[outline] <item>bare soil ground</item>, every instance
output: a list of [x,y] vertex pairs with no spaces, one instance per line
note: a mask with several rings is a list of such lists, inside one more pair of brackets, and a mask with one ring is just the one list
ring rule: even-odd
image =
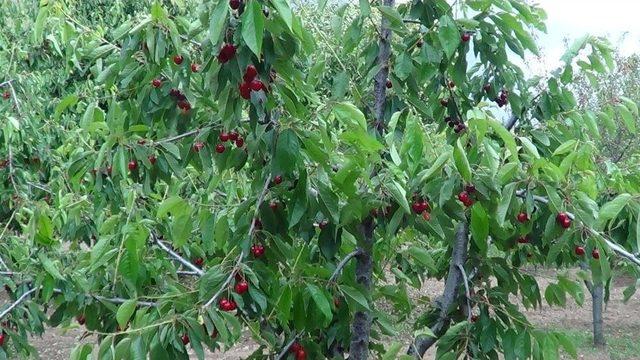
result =
[[[611,297],[604,314],[605,326],[605,332],[609,346],[604,350],[597,350],[592,347],[590,342],[591,320],[591,299],[585,288],[585,302],[582,308],[578,306],[569,299],[566,308],[553,308],[545,305],[540,309],[524,311],[528,318],[539,328],[567,331],[578,343],[579,358],[586,360],[621,360],[640,359],[640,294],[635,294],[627,303],[623,303],[623,290],[633,280],[623,278],[614,282],[611,291]],[[91,337],[79,340],[83,334],[82,329],[78,328],[64,332],[58,329],[49,329],[43,337],[35,337],[31,339],[33,345],[38,349],[41,359],[52,360],[59,360],[68,359],[72,350],[80,341],[85,342],[94,341]],[[225,353],[207,353],[207,359],[218,359],[222,360],[243,359],[250,355],[258,346],[247,336],[242,342]],[[425,283],[422,290],[412,292],[411,297],[427,297],[434,298],[442,292],[443,286],[441,282],[430,282]],[[553,271],[543,270],[535,273],[540,285],[544,292],[546,285],[554,281],[555,276]],[[433,359],[435,352],[431,351],[425,355],[425,359]],[[397,341],[408,343],[409,337],[403,337]],[[0,303],[6,303],[6,297],[0,297]]]

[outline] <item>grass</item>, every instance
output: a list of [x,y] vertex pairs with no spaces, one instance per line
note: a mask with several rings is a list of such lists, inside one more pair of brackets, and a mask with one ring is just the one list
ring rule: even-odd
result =
[[600,352],[612,360],[623,360],[638,359],[640,352],[640,340],[636,331],[631,331],[623,333],[610,334],[605,334],[607,345],[604,350],[596,350],[593,345],[592,340],[592,333],[588,331],[574,330],[566,330],[558,329],[568,336],[575,342],[579,354],[592,354],[595,352]]

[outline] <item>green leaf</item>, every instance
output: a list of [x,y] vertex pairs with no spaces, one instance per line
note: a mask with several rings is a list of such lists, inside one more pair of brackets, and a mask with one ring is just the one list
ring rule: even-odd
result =
[[398,358],[398,354],[402,348],[402,344],[398,342],[395,342],[388,346],[387,345],[387,350],[383,356],[382,355],[382,360],[394,360]]
[[627,108],[627,107],[622,104],[618,104],[616,107],[621,117],[623,122],[629,131],[634,134],[636,133],[636,122],[632,114]]
[[44,253],[38,253],[38,258],[41,264],[47,273],[59,280],[65,280],[63,276],[61,274],[52,260],[47,257]]
[[578,357],[576,346],[573,339],[561,332],[554,332],[554,334],[559,343],[564,349],[568,354],[574,358]]
[[638,105],[632,100],[624,96],[619,96],[619,98],[624,104],[635,116],[639,116],[640,115],[639,112]]
[[454,20],[448,15],[445,15],[440,18],[439,23],[438,37],[444,51],[448,58],[452,58],[452,57],[460,43],[461,39],[461,35],[459,30]]
[[116,315],[116,319],[118,323],[123,330],[126,326],[130,318],[133,314],[136,308],[137,302],[135,299],[130,299],[124,302],[118,309]]
[[573,139],[571,139],[558,146],[554,152],[553,155],[554,156],[563,154],[573,150],[576,148],[577,140]]
[[487,215],[484,209],[479,202],[472,206],[471,213],[471,220],[470,229],[474,242],[481,252],[485,253],[488,247],[487,242],[489,231],[489,223]]
[[187,208],[188,204],[185,200],[181,198],[176,196],[172,196],[164,200],[158,207],[156,215],[157,219],[162,219],[166,217],[170,213],[175,216],[183,214]]
[[518,162],[518,155],[517,146],[513,134],[508,131],[502,124],[492,119],[488,119],[487,121],[489,125],[498,135],[502,139],[510,153],[510,156],[513,162]]
[[621,210],[628,204],[632,197],[629,193],[624,193],[619,195],[615,198],[601,207],[598,217],[600,222],[603,223],[611,219],[615,219]]
[[307,289],[312,298],[317,306],[323,314],[328,321],[330,321],[332,317],[331,306],[325,295],[317,286],[312,284],[308,284]]
[[250,0],[247,4],[244,12],[242,16],[242,27],[241,34],[246,44],[257,57],[261,58],[261,53],[264,34],[264,17],[260,3],[256,0]]
[[363,17],[367,17],[370,15],[371,11],[369,0],[359,0],[359,2],[361,14]]
[[273,165],[275,174],[287,173],[291,173],[295,170],[297,161],[300,151],[300,142],[296,133],[291,129],[286,129],[278,136]]
[[530,155],[532,155],[535,159],[539,159],[540,157],[536,147],[528,138],[524,137],[519,137],[519,139],[524,147]]
[[367,300],[365,296],[358,289],[354,288],[345,285],[341,285],[343,286],[340,286],[340,290],[348,297],[353,300],[360,305],[360,306],[370,312],[370,308]]
[[290,31],[293,31],[293,15],[290,7],[289,6],[287,1],[283,0],[271,0],[271,2],[278,13],[288,27]]
[[76,104],[79,100],[78,96],[74,94],[69,94],[71,95],[68,95],[59,102],[55,109],[54,116],[55,119],[59,119],[62,113],[68,108]]
[[499,225],[502,226],[504,225],[504,222],[510,206],[511,202],[516,190],[516,183],[510,183],[503,188],[501,198],[497,208],[496,215],[496,220]]
[[451,158],[452,152],[451,150],[447,150],[439,155],[436,160],[430,168],[422,171],[418,175],[422,184],[427,181],[438,172],[439,172],[450,158]]
[[225,24],[228,17],[229,11],[229,6],[228,1],[223,0],[219,0],[215,7],[212,11],[209,17],[209,38],[212,44],[217,44],[222,35],[225,28]]
[[464,180],[471,183],[472,177],[471,168],[465,152],[461,142],[459,138],[453,151],[453,156],[455,165],[458,171]]
[[378,10],[379,9],[383,17],[389,21],[390,28],[398,32],[402,32],[406,30],[402,17],[398,11],[395,8],[387,6],[378,6]]
[[410,214],[411,210],[407,199],[406,198],[406,192],[402,186],[394,180],[389,183],[387,187],[395,201],[400,205],[406,214]]
[[347,125],[357,127],[361,129],[366,129],[367,128],[365,116],[356,106],[350,103],[345,102],[336,104],[333,108],[333,112],[338,120]]

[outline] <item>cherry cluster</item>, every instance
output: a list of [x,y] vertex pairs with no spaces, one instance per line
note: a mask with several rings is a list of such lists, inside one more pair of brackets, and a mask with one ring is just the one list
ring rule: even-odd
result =
[[267,92],[267,88],[265,84],[261,80],[257,79],[258,73],[257,68],[253,65],[248,65],[243,76],[243,82],[239,86],[239,91],[242,98],[246,100],[250,99],[252,91],[256,92],[262,90]]

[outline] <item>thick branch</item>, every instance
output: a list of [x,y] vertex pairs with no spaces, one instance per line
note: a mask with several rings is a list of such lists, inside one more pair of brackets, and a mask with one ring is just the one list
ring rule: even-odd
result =
[[[593,235],[601,237],[606,244],[609,248],[620,256],[637,265],[640,266],[640,259],[631,253],[626,250],[621,246],[609,239],[603,234],[583,224],[588,231]],[[548,198],[540,196],[534,195],[533,200],[544,204],[548,204],[549,202]],[[523,198],[527,195],[525,190],[516,190],[516,196]],[[576,218],[574,214],[569,212],[565,212],[570,219],[575,220]]]
[[172,250],[159,240],[155,234],[151,233],[152,238],[156,244],[173,257],[179,262],[190,269],[194,272],[199,276],[205,275],[204,272],[196,266]]
[[[440,336],[449,320],[449,311],[458,296],[459,283],[463,282],[464,273],[460,271],[459,266],[463,267],[466,261],[468,248],[468,223],[465,221],[459,223],[456,230],[455,241],[453,248],[448,275],[445,284],[445,288],[442,296],[435,301],[435,305],[439,310],[439,315],[435,324],[431,326],[431,330],[436,336]],[[437,337],[419,336],[408,349],[408,354],[413,356],[417,359],[421,359],[425,352],[437,341]]]

